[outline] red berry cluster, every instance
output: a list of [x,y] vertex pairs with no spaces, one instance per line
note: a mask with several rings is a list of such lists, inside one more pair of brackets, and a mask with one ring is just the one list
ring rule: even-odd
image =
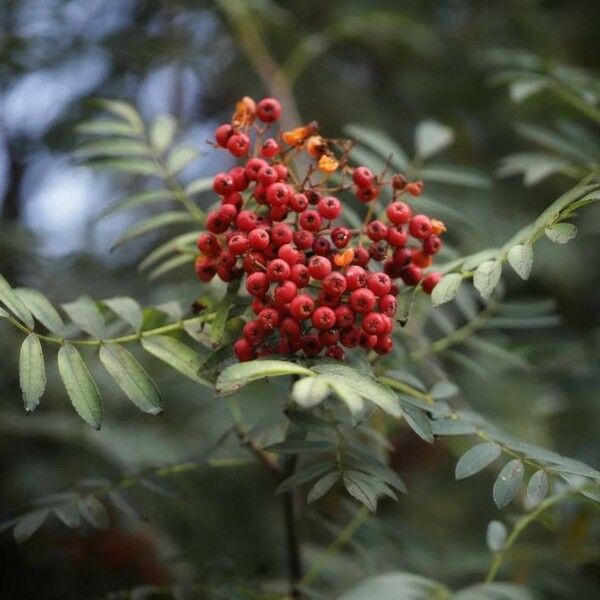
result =
[[[271,354],[293,354],[299,352],[311,357],[321,354],[338,359],[345,358],[344,348],[362,347],[383,354],[390,352],[399,288],[392,280],[399,279],[410,287],[421,283],[424,292],[430,293],[441,277],[438,273],[422,274],[442,245],[440,236],[445,230],[444,224],[423,214],[414,215],[409,205],[399,199],[404,193],[419,196],[423,186],[421,181],[409,182],[400,173],[388,177],[386,171],[377,176],[365,166],[351,168],[347,163],[352,141],[321,138],[316,122],[283,133],[278,129],[268,138],[269,129],[280,119],[282,108],[277,99],[267,98],[257,103],[247,97],[238,102],[232,121],[218,127],[215,134],[216,146],[225,148],[236,157],[244,157],[245,163],[215,176],[212,189],[220,198],[220,206],[206,216],[206,233],[199,235],[198,246],[201,253],[194,264],[200,281],[209,282],[215,275],[226,283],[246,276],[245,287],[252,298],[251,307],[256,317],[245,325],[242,337],[234,343],[234,351],[240,362]],[[336,222],[342,214],[342,204],[335,194],[350,190],[362,203],[372,203],[386,185],[392,189],[392,200],[380,218],[373,218],[373,203],[369,207],[363,226],[355,230]],[[292,169],[292,159],[302,152],[313,159],[305,176],[301,178]],[[337,171],[341,177],[335,185],[330,183],[331,174]],[[382,263],[382,269],[372,268],[375,263]]]

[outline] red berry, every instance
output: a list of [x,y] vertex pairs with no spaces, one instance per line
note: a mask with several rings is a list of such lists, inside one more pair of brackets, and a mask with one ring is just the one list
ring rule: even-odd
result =
[[352,348],[356,347],[359,343],[361,338],[361,330],[357,327],[353,327],[341,333],[340,340],[343,346],[348,348]]
[[248,237],[248,243],[250,247],[254,249],[261,250],[267,247],[270,242],[270,238],[268,233],[265,229],[261,228],[255,228],[249,232]]
[[370,222],[367,226],[366,231],[367,235],[371,240],[375,241],[384,240],[387,236],[387,226],[380,221],[376,220]]
[[314,240],[314,236],[311,232],[304,230],[298,230],[293,232],[293,240],[299,250],[305,250],[312,247],[312,244]]
[[392,255],[392,259],[395,265],[402,267],[406,265],[411,261],[412,255],[412,250],[408,248],[398,248],[394,250]]
[[270,281],[282,282],[288,279],[291,272],[290,267],[287,262],[281,259],[277,258],[270,262],[267,268],[267,276]]
[[272,221],[276,222],[280,222],[286,219],[288,213],[288,209],[286,205],[282,205],[280,206],[272,206],[269,211],[269,217]]
[[198,279],[205,283],[211,281],[217,272],[217,268],[215,263],[212,259],[202,256],[198,256],[195,262],[195,271]]
[[224,148],[226,147],[230,137],[234,134],[233,127],[229,124],[223,124],[216,129],[215,134],[215,138],[218,145]]
[[341,205],[340,201],[336,198],[331,196],[328,196],[321,198],[317,205],[317,209],[320,214],[323,218],[328,220],[332,220],[336,219],[339,215],[341,211]]
[[375,199],[379,196],[379,189],[374,186],[364,188],[360,188],[356,190],[356,197],[361,201],[367,203]]
[[217,210],[218,218],[229,225],[234,221],[238,213],[236,208],[233,204],[225,203]]
[[280,163],[274,165],[274,167],[278,173],[280,181],[286,181],[288,177],[289,172],[288,168],[284,165]]
[[269,185],[266,191],[266,195],[268,203],[272,206],[282,206],[286,204],[291,194],[289,188],[287,184],[280,182]]
[[361,246],[355,248],[354,251],[353,265],[364,267],[368,264],[370,258],[369,253],[367,249]]
[[408,232],[399,227],[395,226],[388,227],[387,240],[391,247],[403,247],[407,243],[408,239]]
[[[319,338],[321,342],[324,346],[331,346],[337,343],[339,340],[340,335],[338,330],[334,329],[328,329],[320,332],[319,334]],[[335,319],[335,313],[334,316]]]
[[280,246],[291,243],[293,239],[293,234],[292,230],[290,226],[284,223],[278,223],[274,225],[271,231],[271,238],[274,244]]
[[405,283],[410,286],[414,286],[418,284],[422,277],[422,272],[421,268],[413,264],[409,264],[401,269],[400,276]]
[[248,248],[248,239],[245,234],[240,232],[235,234],[230,238],[228,243],[228,247],[231,252],[236,255],[240,255],[246,252]]
[[285,317],[282,321],[279,327],[280,332],[283,337],[287,339],[292,339],[301,337],[302,329],[298,321],[291,317]]
[[374,347],[377,342],[377,335],[370,335],[361,330],[360,335],[360,339],[359,343],[362,348],[369,350]]
[[296,251],[291,244],[284,244],[279,248],[278,253],[278,257],[286,262],[291,266],[295,265],[298,261],[299,258],[297,249]]
[[422,286],[424,293],[431,294],[433,290],[438,283],[442,279],[442,274],[437,272],[433,272],[428,275],[423,279]]
[[322,197],[320,193],[313,189],[310,189],[305,191],[305,193],[308,199],[310,205],[316,206],[319,202],[321,198]]
[[341,347],[336,345],[332,345],[334,346],[329,347],[325,353],[327,357],[342,361],[346,359],[346,354]]
[[331,251],[331,245],[329,241],[326,237],[322,236],[317,236],[319,237],[314,238],[313,243],[311,247],[314,253],[321,256],[328,256]]
[[392,186],[394,190],[403,190],[405,187],[407,182],[405,177],[401,174],[397,174],[393,175],[392,180]]
[[308,356],[316,356],[322,349],[322,345],[317,335],[307,335],[302,338],[302,348],[304,353]]
[[356,265],[351,265],[346,271],[346,282],[348,291],[352,291],[365,286],[367,282],[367,274],[365,270],[361,267]]
[[332,230],[331,235],[331,239],[336,248],[340,249],[345,248],[348,244],[351,238],[351,233],[347,228],[343,227],[337,227]]
[[391,286],[391,281],[389,276],[384,273],[369,273],[367,280],[367,288],[371,290],[376,296],[381,297],[389,293]]
[[244,156],[248,152],[250,145],[250,139],[246,134],[242,133],[236,133],[230,137],[227,143],[227,147],[231,154],[237,157]]
[[245,325],[243,329],[243,334],[247,341],[251,344],[256,345],[260,343],[264,338],[264,332],[257,320],[252,320]]
[[258,158],[250,158],[246,163],[245,167],[245,171],[246,175],[249,180],[256,181],[258,176],[259,171],[268,164],[265,160]]
[[233,168],[228,172],[233,181],[233,185],[235,192],[244,191],[248,186],[249,182],[244,167],[238,166]]
[[278,100],[271,98],[266,98],[257,103],[257,115],[260,120],[266,123],[271,123],[277,121],[281,115],[282,109],[281,105]]
[[273,331],[278,324],[280,320],[280,313],[274,308],[270,307],[266,307],[261,310],[258,316],[258,321],[260,325],[264,332],[269,332]]
[[273,138],[267,138],[263,143],[261,147],[260,153],[262,157],[267,158],[272,158],[279,153],[280,149],[277,141]]
[[247,274],[253,273],[259,271],[265,271],[266,267],[267,260],[263,253],[252,251],[244,255],[243,260],[243,267]]
[[291,267],[290,280],[295,283],[298,288],[302,288],[308,285],[310,281],[310,275],[308,269],[305,265],[301,264],[296,264]]
[[346,329],[352,327],[355,321],[355,314],[353,310],[346,304],[342,304],[334,309],[335,314],[336,318],[336,326],[342,329]]
[[423,250],[426,254],[431,255],[437,254],[441,250],[442,246],[442,240],[436,235],[432,234],[427,237],[423,242]]
[[420,214],[415,216],[410,220],[409,227],[409,233],[415,238],[423,240],[428,237],[431,233],[432,226],[429,218],[425,215]]
[[336,318],[334,311],[330,308],[326,306],[319,306],[313,313],[311,319],[313,324],[317,329],[321,330],[325,330],[329,329],[334,326]]
[[315,210],[306,210],[300,214],[299,219],[299,224],[301,228],[311,232],[317,232],[321,227],[322,220],[320,214]]
[[290,304],[290,315],[297,320],[304,320],[311,316],[315,308],[315,304],[312,298],[305,294],[300,294],[293,299]]
[[387,354],[393,349],[393,342],[392,338],[388,335],[381,335],[377,337],[377,342],[374,347],[375,352],[380,355]]
[[262,272],[255,272],[247,276],[246,282],[246,288],[249,294],[253,296],[262,297],[266,293],[269,288],[269,281],[266,273]]
[[248,210],[243,210],[238,213],[235,222],[237,228],[242,231],[249,232],[256,227],[257,220],[257,216],[255,212]]
[[329,260],[321,256],[316,255],[311,258],[308,263],[308,270],[311,277],[318,280],[321,280],[331,273],[332,268]]
[[386,213],[389,219],[392,223],[396,225],[400,225],[408,222],[412,215],[412,211],[409,205],[403,202],[394,202],[387,206]]
[[370,188],[374,181],[374,176],[371,170],[366,167],[362,166],[354,169],[353,174],[353,180],[357,187],[361,189]]
[[417,196],[421,195],[423,188],[423,182],[421,181],[415,181],[417,182],[413,182],[406,184],[405,188],[407,192],[413,196]]
[[385,259],[387,255],[388,248],[387,243],[383,240],[379,240],[381,241],[373,242],[369,247],[369,254],[371,258],[377,261],[381,261]]
[[198,237],[197,244],[199,250],[206,256],[212,258],[216,258],[220,253],[222,249],[221,245],[216,236],[212,234],[208,233],[203,233]]
[[224,233],[227,229],[229,225],[226,221],[221,218],[217,211],[213,211],[207,215],[206,223],[205,224],[208,231],[215,234],[220,234]]
[[240,362],[250,361],[256,357],[254,350],[250,344],[246,339],[242,338],[233,343],[233,349],[236,356]]
[[341,300],[341,296],[327,292],[321,291],[316,299],[317,303],[321,306],[326,306],[330,308],[335,308],[340,305]]
[[231,205],[235,207],[236,211],[240,210],[243,204],[243,199],[242,195],[238,192],[233,192],[222,198],[222,206],[227,204]]
[[229,173],[218,173],[213,180],[213,191],[220,195],[225,196],[234,191],[235,191],[233,179]]
[[272,166],[268,165],[261,169],[258,173],[257,178],[258,183],[267,188],[278,181],[278,173]]
[[297,294],[298,289],[295,283],[289,280],[283,282],[275,289],[273,294],[276,304],[286,304],[290,303]]
[[360,314],[364,314],[372,311],[376,303],[376,299],[375,294],[370,290],[363,287],[352,292],[349,301],[351,308],[356,312]]
[[291,195],[288,201],[289,206],[293,211],[298,213],[302,212],[307,209],[309,205],[308,199],[305,194],[300,193],[296,193]]
[[361,325],[364,332],[369,335],[380,335],[384,333],[386,326],[385,321],[383,315],[377,312],[370,312],[364,316]]
[[397,309],[397,301],[393,294],[387,294],[380,298],[379,303],[379,309],[382,313],[388,317],[394,317]]
[[337,272],[332,272],[323,279],[322,288],[324,292],[335,295],[340,296],[343,294],[346,289],[347,285],[346,279],[341,273]]

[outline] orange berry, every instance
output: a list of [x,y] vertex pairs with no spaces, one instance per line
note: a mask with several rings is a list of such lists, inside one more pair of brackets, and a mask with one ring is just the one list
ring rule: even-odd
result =
[[324,139],[319,135],[311,135],[306,141],[306,149],[308,154],[314,158],[318,158],[322,156],[325,152],[327,148],[327,145]]
[[290,146],[301,146],[305,142],[307,138],[314,134],[318,131],[318,124],[314,121],[306,125],[295,128],[282,134],[283,141]]
[[445,225],[442,221],[435,219],[431,219],[431,233],[437,235],[439,235],[447,231],[447,229]]
[[339,167],[339,161],[333,156],[324,155],[319,159],[318,166],[319,170],[324,173],[329,174],[335,172]]
[[429,267],[432,263],[432,257],[429,255],[421,251],[417,251],[413,253],[411,261],[414,264],[422,268]]
[[246,96],[236,103],[235,110],[232,119],[232,125],[236,128],[246,127],[252,124],[256,118],[256,102],[251,98]]
[[349,248],[337,254],[332,258],[336,266],[340,267],[344,267],[350,265],[354,258],[354,250],[351,248]]

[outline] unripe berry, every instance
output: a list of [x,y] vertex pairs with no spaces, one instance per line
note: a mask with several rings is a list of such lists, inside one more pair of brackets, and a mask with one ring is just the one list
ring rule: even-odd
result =
[[374,181],[374,176],[371,170],[366,167],[362,166],[354,169],[352,176],[353,176],[353,180],[359,189],[363,189],[371,187]]
[[414,237],[418,239],[423,240],[428,237],[431,233],[431,228],[432,228],[430,219],[425,215],[420,214],[415,216],[410,220],[409,227],[409,233]]
[[277,141],[273,138],[267,138],[263,143],[261,147],[260,153],[263,158],[272,158],[279,153],[280,149]]
[[277,258],[270,262],[267,268],[267,276],[270,281],[282,282],[288,279],[291,272],[290,267],[287,262],[281,259]]
[[250,139],[246,134],[242,133],[236,133],[230,137],[227,143],[227,148],[233,156],[240,157],[246,155],[249,149],[250,145]]
[[297,320],[303,320],[309,318],[315,309],[315,304],[312,298],[305,294],[300,294],[293,299],[290,304],[290,315]]
[[438,284],[442,277],[442,273],[434,272],[428,275],[423,279],[422,286],[423,291],[427,294],[431,294],[436,285]]
[[394,202],[387,206],[386,213],[389,219],[392,223],[396,225],[400,225],[408,222],[412,215],[412,211],[409,205],[403,202]]
[[376,299],[375,294],[370,290],[363,287],[352,292],[349,301],[351,307],[356,313],[363,314],[372,311],[376,304]]
[[266,98],[257,103],[257,115],[260,120],[266,123],[271,123],[277,121],[281,115],[282,109],[280,102],[273,98]]
[[330,308],[326,306],[321,306],[316,308],[311,317],[312,323],[317,329],[321,330],[325,330],[329,329],[334,326],[336,318],[334,311]]

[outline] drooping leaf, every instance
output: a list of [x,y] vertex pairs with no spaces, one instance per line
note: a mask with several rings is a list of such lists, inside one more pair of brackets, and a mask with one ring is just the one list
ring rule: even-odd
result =
[[431,422],[433,434],[435,435],[450,436],[471,434],[475,432],[476,430],[475,426],[470,422],[452,419],[437,419]]
[[333,442],[325,440],[288,440],[265,447],[265,451],[281,454],[305,454],[329,452],[335,449],[335,445]]
[[506,527],[501,521],[493,520],[488,525],[486,533],[486,539],[488,547],[492,552],[497,552],[503,548],[507,538],[507,532]]
[[307,502],[311,503],[322,497],[329,492],[340,478],[340,473],[336,471],[327,474],[317,480],[307,495]]
[[186,186],[185,191],[187,195],[192,195],[204,192],[211,189],[213,184],[213,177],[203,177],[192,181]]
[[58,351],[58,360],[59,372],[73,406],[82,419],[96,429],[100,429],[102,422],[103,412],[100,394],[96,385],[80,354],[75,347],[70,344],[66,344]]
[[558,223],[549,228],[545,228],[545,234],[552,242],[559,244],[566,244],[576,236],[577,232],[576,226],[571,223],[562,222],[564,223]]
[[161,335],[142,338],[142,345],[145,350],[192,380],[212,389],[213,387],[212,383],[203,377],[200,373],[202,365],[202,358],[188,346],[169,336]]
[[231,310],[233,305],[233,298],[227,296],[217,309],[214,317],[211,322],[210,331],[210,341],[213,346],[218,344],[222,340],[225,333],[225,327]]
[[156,248],[142,260],[138,266],[139,271],[144,270],[162,259],[172,253],[177,252],[191,244],[195,243],[201,232],[191,232],[179,235],[168,241],[160,245]]
[[485,261],[476,268],[473,278],[473,283],[476,288],[484,299],[488,299],[492,294],[499,282],[502,270],[502,264],[498,261]]
[[425,441],[432,444],[434,440],[430,421],[421,410],[411,406],[403,406],[403,416],[407,423],[414,432]]
[[64,323],[60,315],[54,307],[42,293],[34,289],[26,288],[16,288],[15,292],[19,298],[37,320],[41,323],[50,331],[60,336],[64,335]]
[[292,388],[292,397],[296,403],[305,408],[311,408],[319,404],[329,395],[330,389],[327,378],[322,376],[313,376],[311,377],[304,377],[295,382]]
[[81,514],[74,503],[68,502],[54,508],[53,510],[58,519],[68,528],[75,528],[80,526],[82,522]]
[[105,333],[105,323],[101,313],[93,299],[88,296],[82,296],[74,302],[63,304],[63,308],[74,322],[85,332],[99,339],[103,337]]
[[18,544],[22,544],[26,541],[39,529],[46,519],[49,513],[49,509],[40,509],[27,514],[19,519],[13,530],[13,534]]
[[344,472],[343,481],[344,485],[349,494],[368,508],[371,512],[375,512],[377,507],[377,493],[370,484],[361,478],[356,476],[354,472]]
[[18,319],[27,325],[30,329],[34,328],[35,323],[32,315],[28,309],[8,283],[4,277],[0,274],[0,303],[3,303],[9,311],[15,315]]
[[112,159],[102,159],[90,161],[88,164],[96,169],[121,172],[133,175],[139,175],[159,177],[156,165],[148,159],[134,158],[114,158]]
[[41,343],[37,335],[32,333],[26,337],[21,347],[19,365],[19,377],[25,408],[27,412],[33,411],[38,406],[39,401],[45,390],[46,384],[46,375],[45,366]]
[[446,126],[432,120],[427,120],[420,123],[417,127],[415,135],[415,143],[417,155],[422,158],[426,159],[442,150],[451,144],[454,138],[454,134],[452,130]]
[[365,404],[363,397],[353,389],[351,385],[342,382],[341,378],[334,377],[332,378],[327,378],[328,384],[331,389],[346,405],[352,414],[353,415],[360,415],[364,412]]
[[279,484],[276,490],[276,494],[280,494],[288,492],[294,488],[315,478],[320,477],[326,473],[335,469],[335,463],[329,462],[322,462],[316,464],[310,465],[299,470]]
[[106,208],[100,216],[103,217],[139,207],[175,199],[175,195],[172,191],[164,189],[156,189],[148,191],[134,194],[112,204]]
[[167,166],[171,173],[176,174],[183,170],[184,168],[199,156],[199,152],[197,148],[187,145],[180,145],[173,150],[167,161]]
[[512,101],[516,103],[519,103],[542,90],[548,85],[548,81],[541,79],[534,79],[530,80],[514,81],[509,87],[509,94]]
[[104,99],[99,99],[94,101],[100,108],[124,120],[137,132],[142,132],[144,129],[143,121],[137,111],[133,106],[126,102],[118,100]]
[[453,299],[456,295],[461,285],[463,278],[461,274],[457,273],[451,273],[442,277],[442,278],[434,288],[431,295],[432,306],[436,307]]
[[134,300],[128,297],[116,297],[104,300],[101,302],[110,308],[110,309],[124,321],[133,327],[137,331],[142,327],[143,315],[140,305]]
[[460,392],[458,386],[452,382],[447,380],[441,380],[434,384],[430,391],[430,395],[433,400],[445,400],[457,396]]
[[193,263],[195,256],[187,253],[185,254],[177,255],[165,261],[157,266],[148,273],[148,279],[152,281],[171,272],[176,269],[186,265],[190,265]]
[[138,132],[127,123],[113,119],[95,119],[80,123],[76,127],[76,131],[79,133],[89,135],[102,135],[100,136],[110,135],[138,137]]
[[548,490],[548,477],[546,471],[541,469],[532,474],[527,486],[527,505],[532,508],[536,506],[546,497]]
[[78,503],[78,509],[86,520],[94,527],[100,529],[107,529],[110,525],[110,519],[105,507],[100,500],[91,494],[80,499]]
[[396,395],[393,390],[373,377],[349,365],[340,363],[336,364],[323,362],[316,364],[312,367],[315,372],[326,375],[330,381],[336,381],[351,388],[362,397],[374,403],[378,406],[385,412],[393,416],[398,417],[402,416],[402,411],[400,403]]
[[138,513],[124,497],[123,494],[116,490],[111,490],[106,494],[114,506],[122,512],[126,516],[130,519],[135,520],[142,520],[142,516]]
[[509,263],[520,277],[525,280],[529,278],[533,263],[533,249],[531,244],[520,244],[515,246],[514,246],[508,251],[507,258]]
[[152,124],[150,130],[150,140],[153,147],[160,153],[166,150],[172,143],[177,127],[177,120],[173,117],[169,115],[163,115],[156,118]]
[[471,448],[461,457],[457,463],[455,471],[455,476],[457,480],[465,478],[474,475],[489,465],[501,455],[501,448],[499,444],[492,442],[485,442],[477,445]]
[[493,498],[495,503],[499,509],[504,507],[511,502],[516,495],[524,475],[524,467],[521,459],[513,459],[506,464],[499,474],[493,486]]
[[79,145],[74,156],[85,158],[106,156],[107,157],[146,157],[150,154],[147,147],[143,142],[131,139],[108,138]]
[[234,364],[228,367],[221,372],[217,380],[216,385],[217,392],[221,395],[225,395],[236,391],[245,385],[255,380],[267,377],[273,377],[291,375],[306,375],[310,376],[314,373],[307,368],[290,361],[276,360],[256,360],[254,361]]
[[172,211],[158,214],[144,219],[124,232],[111,247],[112,251],[124,243],[161,228],[176,224],[193,222],[193,218],[186,212],[180,211]]
[[127,397],[141,410],[150,414],[159,414],[162,410],[162,400],[156,386],[148,374],[133,356],[123,346],[116,344],[102,344],[99,353],[100,361]]

